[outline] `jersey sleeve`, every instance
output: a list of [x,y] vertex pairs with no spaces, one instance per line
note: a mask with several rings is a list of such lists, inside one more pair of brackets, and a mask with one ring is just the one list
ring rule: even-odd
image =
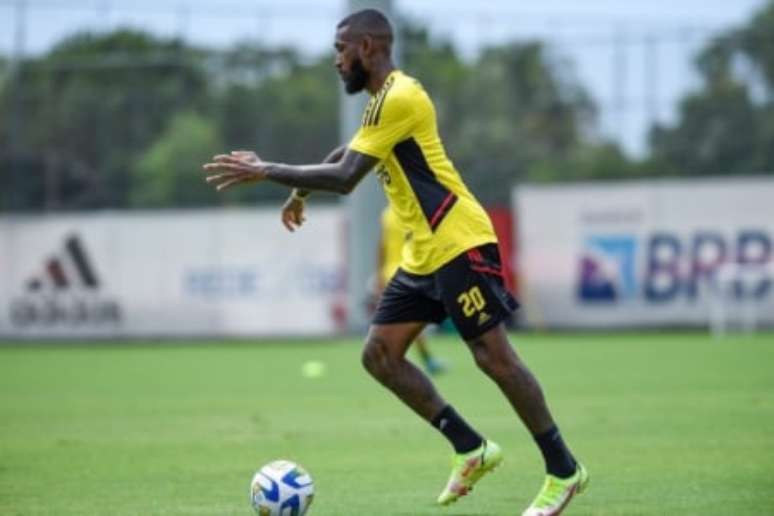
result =
[[411,134],[417,119],[416,107],[410,97],[396,92],[385,97],[383,106],[379,107],[377,102],[371,111],[367,107],[361,126],[348,145],[350,149],[382,160],[386,158],[397,143],[405,139]]

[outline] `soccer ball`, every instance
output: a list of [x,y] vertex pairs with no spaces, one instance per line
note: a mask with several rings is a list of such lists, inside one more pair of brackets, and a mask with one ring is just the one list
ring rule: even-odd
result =
[[260,516],[303,516],[307,511],[312,501],[314,492],[314,486],[311,476],[300,466],[292,462],[284,460],[278,460],[265,465],[253,476],[250,487],[250,498],[253,509]]

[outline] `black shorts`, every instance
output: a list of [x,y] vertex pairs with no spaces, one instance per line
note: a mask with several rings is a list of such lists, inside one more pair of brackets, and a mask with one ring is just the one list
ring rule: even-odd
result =
[[425,322],[440,323],[449,315],[460,334],[465,340],[474,339],[508,318],[519,304],[505,287],[498,248],[496,244],[487,244],[462,253],[430,275],[415,275],[399,269],[385,288],[374,315],[373,324],[389,324],[407,322]]

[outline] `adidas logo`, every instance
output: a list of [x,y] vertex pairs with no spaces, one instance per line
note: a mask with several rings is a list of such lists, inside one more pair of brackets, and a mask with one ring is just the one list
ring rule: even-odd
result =
[[490,315],[483,311],[479,313],[477,325],[480,326],[484,324],[491,319]]
[[24,294],[11,302],[10,320],[14,326],[19,328],[36,327],[52,327],[64,324],[71,327],[92,326],[102,326],[119,323],[121,319],[121,311],[117,301],[104,299],[99,297],[100,281],[95,269],[78,235],[71,235],[65,238],[64,250],[44,260],[41,273],[27,280],[24,286]]
[[43,275],[34,277],[27,282],[27,290],[33,292],[38,291],[46,287],[62,290],[70,288],[77,281],[82,288],[95,289],[99,286],[99,281],[78,237],[73,235],[66,238],[64,257],[53,257],[46,260]]

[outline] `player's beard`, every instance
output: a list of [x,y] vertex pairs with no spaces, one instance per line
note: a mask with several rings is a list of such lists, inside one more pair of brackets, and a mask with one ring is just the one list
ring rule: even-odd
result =
[[358,58],[352,62],[350,72],[344,77],[345,89],[348,94],[354,94],[363,90],[367,84],[370,76],[368,71],[364,67],[361,60]]

